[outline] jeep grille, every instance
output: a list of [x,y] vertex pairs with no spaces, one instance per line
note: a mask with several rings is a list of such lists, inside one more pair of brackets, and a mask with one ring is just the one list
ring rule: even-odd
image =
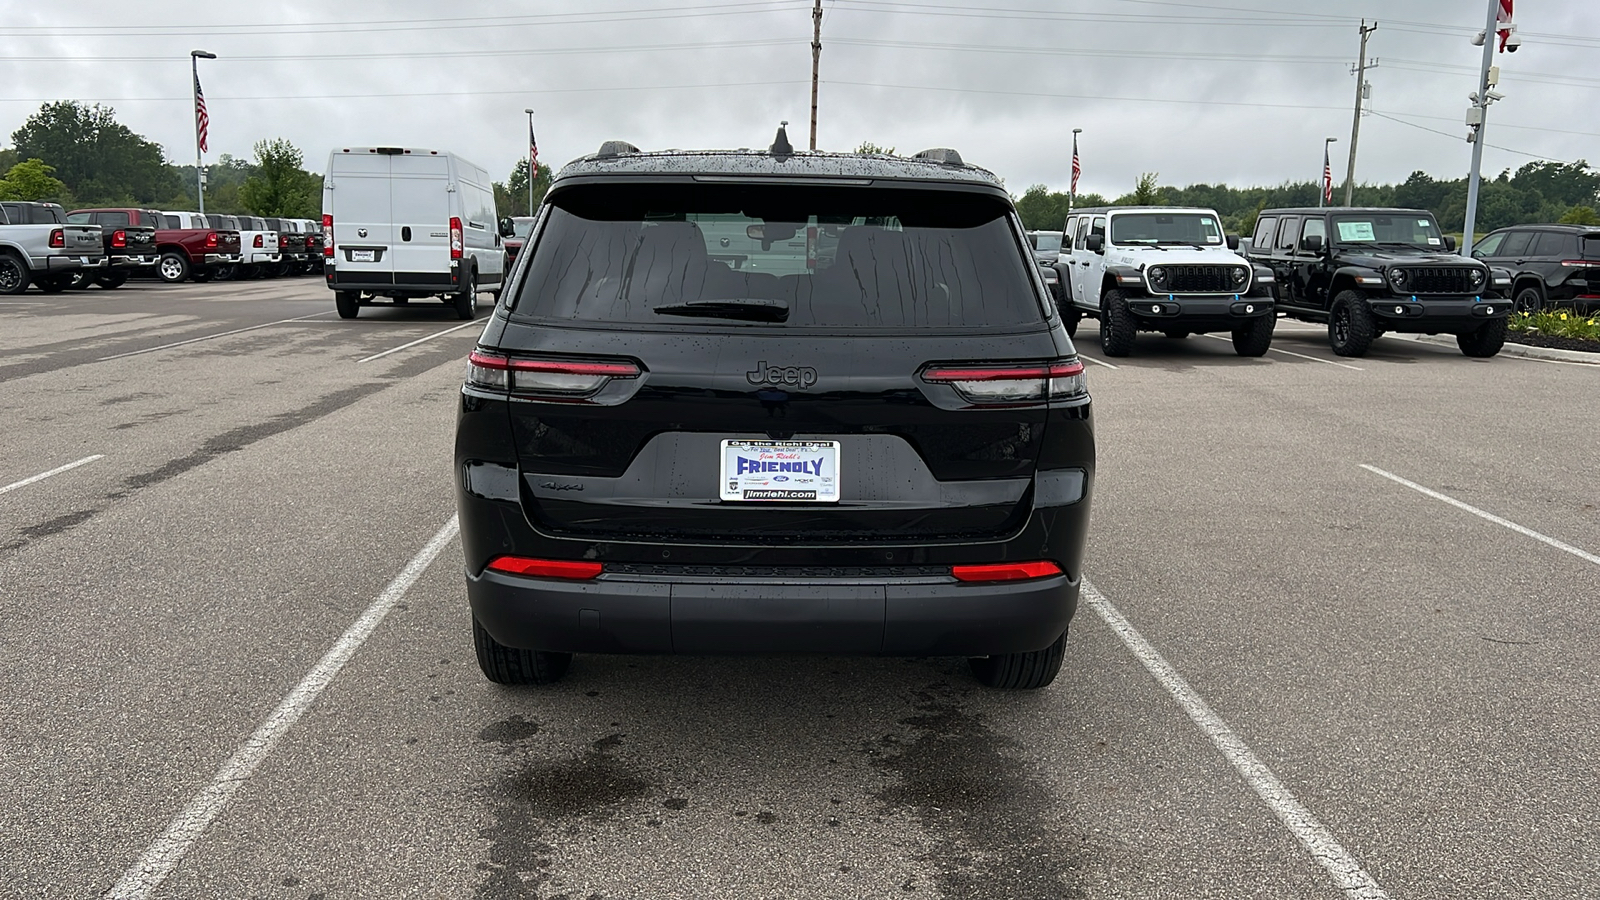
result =
[[1237,266],[1201,265],[1162,266],[1167,271],[1166,288],[1157,293],[1185,294],[1192,293],[1243,293],[1242,289],[1234,285],[1231,273]]
[[1485,286],[1480,282],[1478,288],[1474,288],[1470,277],[1473,269],[1466,267],[1407,268],[1408,278],[1406,284],[1398,290],[1403,293],[1416,294],[1460,294],[1473,293]]

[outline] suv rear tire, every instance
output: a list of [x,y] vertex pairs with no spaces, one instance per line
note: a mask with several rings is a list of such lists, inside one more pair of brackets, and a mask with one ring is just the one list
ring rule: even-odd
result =
[[1105,292],[1102,299],[1100,318],[1100,339],[1102,351],[1109,357],[1127,357],[1131,351],[1136,335],[1136,323],[1122,291],[1113,289]]
[[1487,322],[1472,332],[1457,335],[1456,339],[1461,352],[1466,356],[1476,358],[1487,358],[1495,356],[1504,345],[1508,326],[1507,319],[1501,318]]
[[1067,632],[1063,632],[1052,644],[1042,650],[969,658],[969,665],[974,676],[982,684],[991,688],[1028,690],[1041,688],[1051,684],[1058,674],[1063,662]]
[[1270,314],[1249,320],[1234,327],[1231,334],[1233,346],[1237,355],[1243,357],[1261,357],[1269,350],[1275,328],[1276,315]]
[[336,307],[339,317],[343,319],[355,319],[359,313],[359,296],[357,292],[351,291],[336,291],[335,295]]
[[474,616],[473,621],[473,638],[477,660],[484,675],[492,682],[507,685],[538,685],[551,684],[561,679],[570,667],[572,654],[507,647],[494,639]]
[[1360,357],[1365,355],[1377,332],[1375,318],[1366,302],[1364,295],[1355,290],[1345,290],[1336,295],[1331,310],[1328,327],[1330,347],[1336,355],[1348,357]]
[[1537,312],[1544,307],[1544,297],[1538,287],[1528,286],[1516,292],[1513,302],[1513,310],[1518,313],[1532,313]]

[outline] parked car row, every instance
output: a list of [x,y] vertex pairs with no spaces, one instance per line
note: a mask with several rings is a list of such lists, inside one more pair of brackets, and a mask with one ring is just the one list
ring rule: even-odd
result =
[[[1493,266],[1461,256],[1426,210],[1359,208],[1307,208],[1263,210],[1245,250],[1238,236],[1224,233],[1217,213],[1208,209],[1164,207],[1108,207],[1075,211],[1066,221],[1061,249],[1053,265],[1055,291],[1071,334],[1082,317],[1099,319],[1101,349],[1109,356],[1128,356],[1139,331],[1158,332],[1175,339],[1215,331],[1230,333],[1238,354],[1258,357],[1269,350],[1277,317],[1327,325],[1330,345],[1336,355],[1364,356],[1373,340],[1388,332],[1454,335],[1464,356],[1491,357],[1503,347],[1514,291],[1528,291],[1530,306],[1552,288],[1561,296],[1589,296],[1587,250],[1594,253],[1593,267],[1600,268],[1600,228],[1592,245],[1579,235],[1549,230],[1560,265],[1582,273],[1555,282],[1514,274],[1492,257],[1503,239],[1498,239],[1482,254]],[[1031,240],[1036,253],[1046,233]]]
[[32,283],[50,294],[73,287],[115,289],[135,275],[148,275],[169,283],[299,275],[320,273],[323,265],[323,232],[320,224],[308,219],[270,218],[156,210],[130,207],[80,209],[69,212],[54,203],[6,201],[0,209],[0,293],[20,293]]

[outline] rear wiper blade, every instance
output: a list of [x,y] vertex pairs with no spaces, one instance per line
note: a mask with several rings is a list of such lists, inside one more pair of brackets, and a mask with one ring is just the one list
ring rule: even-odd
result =
[[782,322],[788,320],[789,306],[784,301],[764,298],[730,298],[726,299],[701,299],[652,307],[653,312],[666,315],[735,319],[755,321]]

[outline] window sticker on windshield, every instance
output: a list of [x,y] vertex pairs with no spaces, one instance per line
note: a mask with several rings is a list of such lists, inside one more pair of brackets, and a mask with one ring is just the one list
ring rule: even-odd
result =
[[1417,223],[1419,227],[1427,228],[1432,224],[1430,220],[1424,219],[1418,219]]
[[1441,244],[1441,239],[1436,237],[1429,237],[1427,240],[1429,245],[1433,246],[1437,246]]
[[1337,223],[1340,241],[1375,241],[1375,236],[1373,223],[1364,221],[1342,221]]

